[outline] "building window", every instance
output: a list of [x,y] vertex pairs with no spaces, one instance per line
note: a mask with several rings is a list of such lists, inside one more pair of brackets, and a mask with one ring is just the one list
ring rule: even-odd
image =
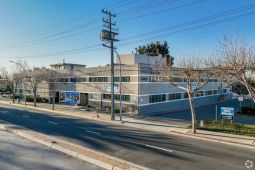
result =
[[79,80],[81,82],[86,82],[86,77],[80,77]]
[[141,81],[148,81],[148,77],[144,76],[142,76],[141,79]]
[[169,94],[169,100],[175,100],[176,98],[176,96],[174,92],[173,94]]
[[176,99],[181,99],[181,93],[176,93],[175,96]]
[[123,99],[121,100],[126,101],[130,101],[130,95],[123,95]]
[[166,101],[166,95],[165,94],[161,94],[159,95],[151,95],[150,98],[150,103],[154,103],[159,102]]
[[171,93],[173,94],[169,94],[169,100],[176,100],[181,99],[181,93]]
[[110,100],[111,98],[111,94],[103,94],[103,99],[105,99]]
[[[130,77],[128,76],[123,76],[125,77],[121,77],[121,81],[124,82],[130,82]],[[120,82],[120,77],[114,77],[114,81],[116,82]]]
[[77,78],[71,78],[71,82],[75,82],[73,83],[77,82]]
[[88,96],[89,99],[93,99],[93,94],[89,93]]
[[184,98],[189,98],[188,93],[184,93]]
[[202,96],[204,96],[204,91],[198,91],[196,94],[197,97]]
[[89,82],[108,82],[108,77],[89,77]]
[[218,92],[218,90],[213,90],[213,94],[217,94]]
[[211,91],[210,89],[208,92],[207,90],[207,95],[212,95],[213,93],[212,89]]
[[167,77],[153,76],[150,77],[150,82],[167,82],[168,81]]
[[[121,95],[122,102],[123,101],[130,102],[130,95]],[[111,94],[103,94],[103,99],[110,100],[111,98]],[[119,94],[115,94],[114,96],[115,100],[119,100],[118,101],[120,100],[120,95]]]
[[68,82],[68,78],[61,78],[60,77],[59,82]]

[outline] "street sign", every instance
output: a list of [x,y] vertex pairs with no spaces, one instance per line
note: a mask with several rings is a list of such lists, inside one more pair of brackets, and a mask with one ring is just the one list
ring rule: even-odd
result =
[[223,124],[224,120],[231,120],[231,124],[233,122],[234,118],[234,108],[232,107],[221,107],[221,116],[222,122]]
[[234,116],[234,108],[232,107],[221,107],[221,115],[224,116]]

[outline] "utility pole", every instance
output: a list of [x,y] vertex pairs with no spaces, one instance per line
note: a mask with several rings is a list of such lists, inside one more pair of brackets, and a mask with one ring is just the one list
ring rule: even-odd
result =
[[104,29],[101,31],[101,35],[100,36],[101,40],[106,42],[110,44],[110,45],[103,44],[104,47],[110,48],[111,52],[111,106],[111,120],[115,120],[115,115],[114,98],[114,49],[116,49],[114,46],[114,42],[118,41],[119,40],[115,39],[116,35],[118,35],[118,33],[113,31],[116,31],[116,29],[112,27],[116,26],[116,22],[112,22],[112,18],[116,18],[116,14],[113,14],[109,11],[102,10],[102,12],[105,16],[103,19],[103,25]]

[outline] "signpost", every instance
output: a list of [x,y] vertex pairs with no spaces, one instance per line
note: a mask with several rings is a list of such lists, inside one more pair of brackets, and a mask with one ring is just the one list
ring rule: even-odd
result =
[[232,107],[221,107],[221,115],[222,121],[223,123],[224,119],[229,120],[231,120],[231,124],[234,118],[234,108]]

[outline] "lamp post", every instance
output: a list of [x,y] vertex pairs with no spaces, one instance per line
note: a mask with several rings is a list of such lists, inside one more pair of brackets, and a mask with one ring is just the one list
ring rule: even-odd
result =
[[119,60],[119,67],[120,73],[119,71],[120,75],[120,80],[119,84],[120,88],[119,86],[120,90],[119,89],[120,96],[119,106],[120,116],[120,121],[122,121],[122,85],[121,87],[122,83],[122,76],[121,67],[122,63],[121,65],[121,60],[119,55],[115,49],[114,50],[114,51],[116,54]]
[[[24,80],[22,80],[22,83],[23,95],[25,103],[25,109],[26,107],[26,90]],[[25,67],[20,63],[10,60],[9,62],[13,63],[20,66],[23,70],[24,73],[25,71]]]

